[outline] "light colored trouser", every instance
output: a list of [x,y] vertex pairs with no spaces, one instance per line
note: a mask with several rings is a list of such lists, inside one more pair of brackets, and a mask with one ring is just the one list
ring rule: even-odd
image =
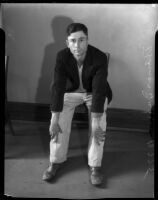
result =
[[[62,130],[62,133],[59,133],[58,140],[58,142],[54,142],[54,140],[50,140],[50,162],[57,163],[61,163],[67,160],[67,154],[68,150],[69,138],[71,130],[71,124],[75,108],[77,106],[81,104],[86,103],[86,104],[89,110],[90,109],[92,101],[92,95],[90,95],[90,98],[86,98],[88,97],[86,93],[65,93],[64,98],[64,103],[63,110],[60,114],[59,120],[59,124]],[[89,139],[88,152],[88,165],[92,167],[97,167],[101,166],[102,159],[103,155],[104,141],[99,144],[101,145],[97,145],[95,141],[93,136],[91,135]],[[106,119],[107,101],[107,97],[104,106],[104,112],[100,119],[100,125],[103,131],[106,132]],[[52,119],[54,116],[52,112],[52,114]],[[92,128],[91,124],[90,125]]]

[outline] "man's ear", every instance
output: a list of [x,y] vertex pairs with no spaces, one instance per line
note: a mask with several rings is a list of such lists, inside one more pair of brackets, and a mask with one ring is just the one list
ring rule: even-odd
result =
[[69,49],[69,44],[68,40],[66,40],[66,44]]

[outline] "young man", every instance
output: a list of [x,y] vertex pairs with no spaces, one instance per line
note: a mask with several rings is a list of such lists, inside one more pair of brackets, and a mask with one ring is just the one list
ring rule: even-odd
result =
[[93,185],[99,185],[102,183],[103,177],[101,173],[101,166],[106,128],[106,113],[107,105],[112,99],[112,91],[107,81],[108,71],[107,55],[98,49],[88,44],[88,29],[84,24],[76,23],[72,23],[67,28],[67,48],[60,51],[57,55],[54,78],[54,82],[51,88],[52,92],[51,113],[52,113],[49,131],[51,136],[50,147],[50,163],[48,168],[43,175],[43,180],[50,181],[55,175],[57,170],[61,164],[67,160],[68,145],[71,128],[71,123],[75,108],[77,106],[84,103],[86,104],[91,114],[91,135],[89,140],[88,153],[88,163],[90,171],[90,180]]

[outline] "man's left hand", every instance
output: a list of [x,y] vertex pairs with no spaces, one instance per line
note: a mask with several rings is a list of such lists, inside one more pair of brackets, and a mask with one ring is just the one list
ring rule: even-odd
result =
[[100,121],[96,118],[92,119],[92,131],[91,129],[92,133],[92,136],[94,136],[95,140],[98,145],[100,145],[100,142],[103,142],[105,139],[105,133],[101,128],[99,122]]

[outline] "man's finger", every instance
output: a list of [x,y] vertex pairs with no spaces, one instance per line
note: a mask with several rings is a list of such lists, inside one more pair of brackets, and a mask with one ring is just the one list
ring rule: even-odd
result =
[[104,142],[104,139],[100,138],[97,138],[97,141],[100,142]]
[[96,137],[94,137],[94,141],[95,141],[97,145],[100,145],[99,139]]
[[57,135],[55,134],[54,133],[51,137],[51,138],[55,143],[57,140]]
[[49,128],[49,135],[51,135],[51,132]]
[[105,136],[101,134],[96,134],[96,137],[101,138],[105,138]]
[[62,133],[62,130],[59,126],[59,132]]
[[54,142],[57,142],[58,140],[58,134],[56,134],[54,138]]
[[55,134],[50,134],[52,140],[53,138],[54,140]]
[[54,135],[52,131],[49,131],[50,136],[53,137],[53,135]]
[[50,131],[50,135],[52,139],[56,136],[57,132],[55,131]]
[[105,141],[105,137],[101,135],[97,135],[96,138],[97,140],[101,142]]
[[100,146],[100,143],[98,139],[96,139],[96,143]]
[[106,137],[102,136],[97,137],[101,140],[105,140],[105,138]]

